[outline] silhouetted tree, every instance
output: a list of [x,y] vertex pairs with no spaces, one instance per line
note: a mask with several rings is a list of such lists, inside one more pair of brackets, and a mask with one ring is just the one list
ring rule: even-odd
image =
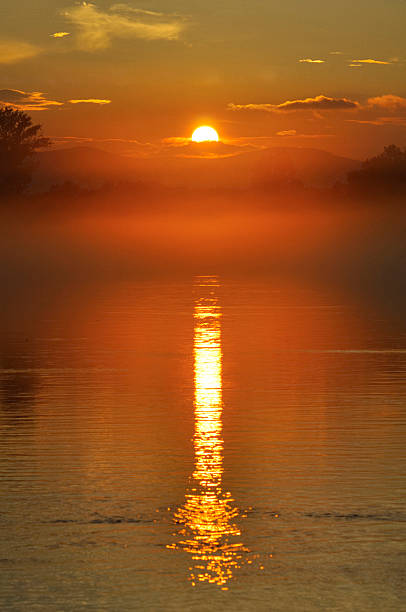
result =
[[22,192],[29,185],[33,168],[32,157],[38,149],[49,146],[51,141],[47,138],[43,137],[41,133],[41,124],[34,125],[30,116],[24,112],[5,106],[0,109],[0,194],[14,194]]
[[49,194],[53,196],[57,196],[59,198],[64,198],[68,199],[74,197],[83,195],[90,192],[86,189],[85,189],[76,183],[70,180],[66,180],[61,184],[54,184],[50,187]]
[[353,171],[348,174],[348,182],[351,190],[359,193],[383,195],[393,195],[406,192],[406,151],[395,145],[390,145],[385,147],[383,152],[379,155],[363,162],[361,169]]

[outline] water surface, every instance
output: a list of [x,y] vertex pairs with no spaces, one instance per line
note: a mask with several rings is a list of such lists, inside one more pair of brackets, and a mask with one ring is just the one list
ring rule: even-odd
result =
[[281,610],[405,610],[405,413],[406,335],[403,326],[372,305],[354,301],[349,295],[319,287],[300,286],[296,281],[272,278],[235,280],[202,274],[184,279],[146,280],[37,287],[11,296],[1,311],[0,428],[1,523],[0,592],[5,610]]

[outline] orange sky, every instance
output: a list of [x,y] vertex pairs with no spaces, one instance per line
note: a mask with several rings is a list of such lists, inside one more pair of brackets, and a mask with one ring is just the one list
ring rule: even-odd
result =
[[404,33],[406,6],[399,0],[365,0],[332,2],[292,0],[286,2],[247,0],[149,0],[121,3],[103,0],[93,3],[64,0],[2,0],[0,11],[0,101],[25,109],[44,125],[46,133],[61,143],[91,142],[103,148],[114,148],[131,155],[158,155],[162,146],[172,145],[176,156],[183,141],[173,139],[188,138],[196,126],[203,123],[213,125],[227,144],[261,147],[274,145],[315,147],[355,157],[362,157],[376,152],[389,143],[406,144],[406,44]]

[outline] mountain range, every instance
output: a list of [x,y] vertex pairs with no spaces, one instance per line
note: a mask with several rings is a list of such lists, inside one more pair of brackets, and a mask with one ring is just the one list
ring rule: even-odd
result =
[[130,157],[87,146],[51,150],[37,154],[32,187],[36,192],[69,181],[84,187],[95,188],[107,182],[152,183],[170,187],[203,188],[236,188],[245,189],[280,181],[292,180],[299,181],[308,186],[325,187],[344,181],[348,172],[361,166],[359,161],[312,148],[284,147],[275,147],[258,150],[250,150],[241,154],[229,154],[217,155],[216,144],[209,143],[207,147],[191,146],[187,151],[152,157]]

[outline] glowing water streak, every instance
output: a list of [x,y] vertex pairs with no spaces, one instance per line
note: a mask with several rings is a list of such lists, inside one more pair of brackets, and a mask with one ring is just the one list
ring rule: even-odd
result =
[[223,404],[222,391],[221,310],[215,292],[217,281],[212,277],[198,278],[199,296],[195,303],[194,358],[194,386],[195,432],[194,436],[195,466],[192,478],[193,486],[187,491],[185,504],[175,513],[175,521],[185,526],[179,533],[185,538],[171,547],[181,548],[191,554],[194,562],[191,568],[190,579],[194,585],[198,582],[210,582],[225,588],[225,584],[233,577],[235,569],[241,565],[242,554],[245,550],[239,540],[241,533],[237,526],[232,522],[239,513],[237,508],[233,508],[231,494],[222,492],[223,458],[222,417]]

